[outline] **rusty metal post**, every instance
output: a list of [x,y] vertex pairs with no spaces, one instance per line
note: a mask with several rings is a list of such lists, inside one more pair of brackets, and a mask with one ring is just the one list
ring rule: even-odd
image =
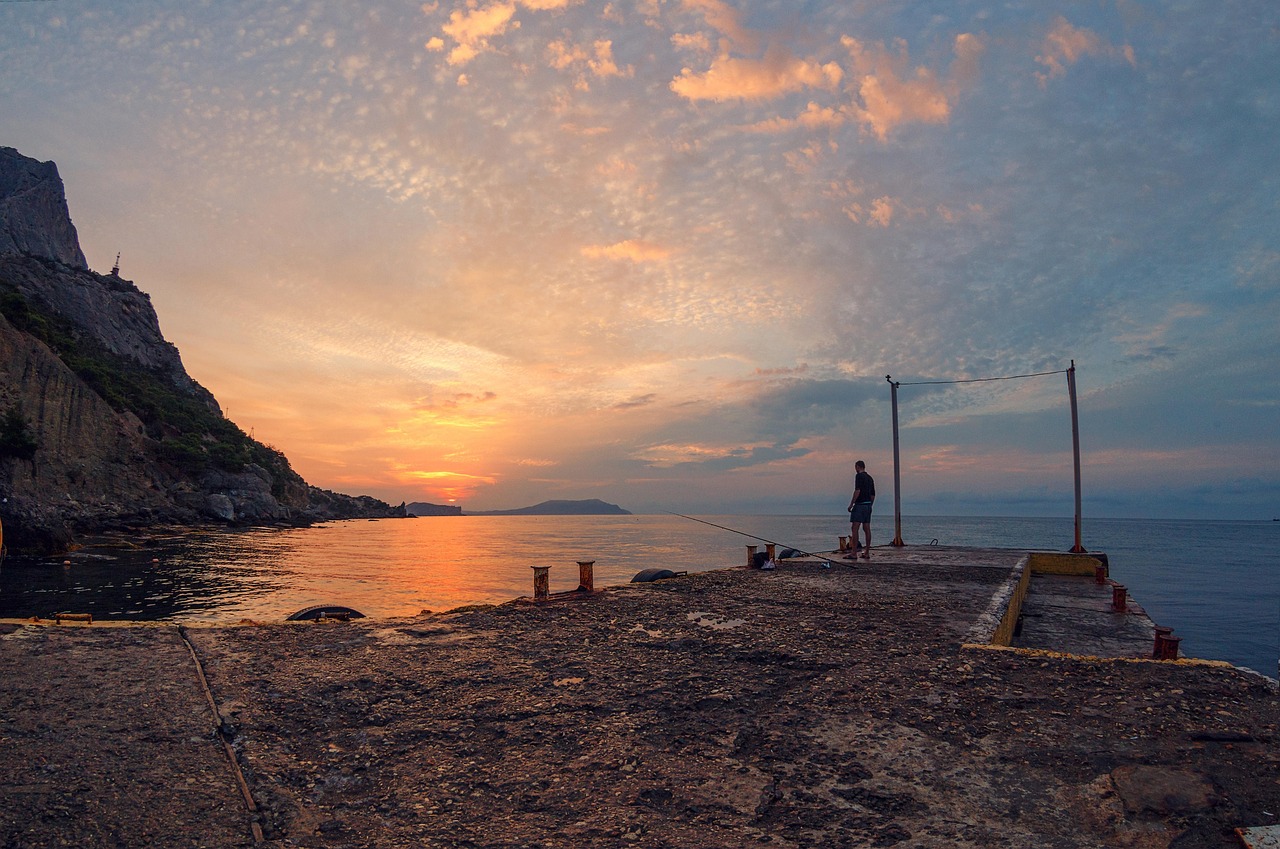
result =
[[[895,535],[890,545],[896,547],[905,547],[901,531],[901,496],[898,409],[897,393],[900,383],[892,381],[891,376],[885,375],[891,387],[892,428],[894,467],[894,491]],[[852,547],[856,548],[856,533],[855,535]]]
[[839,536],[839,548],[838,550],[842,552],[847,550],[849,547],[849,536]]
[[1124,585],[1118,584],[1113,584],[1112,609],[1117,612],[1125,612],[1127,609],[1127,589]]
[[1154,629],[1154,643],[1152,657],[1160,659],[1164,648],[1164,642],[1172,633],[1173,628],[1165,626],[1156,626]]
[[1170,634],[1162,637],[1158,645],[1159,654],[1157,659],[1164,660],[1178,660],[1181,637],[1174,636]]
[[1107,581],[1107,566],[1099,561],[1095,567],[1095,583],[1098,585],[1105,585]]
[[767,543],[766,546],[767,559],[774,562],[776,554],[776,543]]
[[1074,360],[1072,358],[1070,367],[1067,371],[1067,380],[1069,392],[1072,429],[1072,435],[1074,462],[1074,475],[1075,507],[1074,518],[1074,544],[1070,551],[1074,553],[1083,553],[1087,550],[1082,543],[1081,522],[1082,524],[1081,468],[1075,370]]
[[577,561],[579,568],[580,578],[579,591],[585,591],[589,592],[594,590],[593,572],[594,560]]
[[549,597],[549,566],[530,566],[534,573],[534,601],[546,601]]
[[757,545],[748,544],[746,545],[747,555],[747,561],[746,565],[749,567],[755,567],[755,557],[758,547]]

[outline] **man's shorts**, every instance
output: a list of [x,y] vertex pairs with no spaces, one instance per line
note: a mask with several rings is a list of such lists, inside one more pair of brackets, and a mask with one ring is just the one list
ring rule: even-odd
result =
[[867,502],[854,505],[854,507],[850,512],[850,516],[851,524],[861,524],[871,522],[872,504]]

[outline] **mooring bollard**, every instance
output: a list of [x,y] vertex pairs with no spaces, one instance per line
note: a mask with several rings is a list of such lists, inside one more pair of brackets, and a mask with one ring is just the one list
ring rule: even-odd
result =
[[1099,561],[1095,566],[1095,583],[1098,585],[1105,585],[1107,580],[1107,566]]
[[839,551],[846,551],[849,546],[849,536],[839,536]]
[[768,543],[766,546],[767,559],[774,562],[776,553],[776,544],[772,543]]
[[580,584],[577,590],[589,592],[594,590],[593,575],[593,570],[594,560],[576,561],[579,567],[580,577]]
[[755,556],[757,552],[758,546],[748,544],[750,545],[746,545],[747,555],[747,560],[746,565],[749,567],[755,567]]
[[1173,628],[1165,626],[1155,626],[1154,631],[1154,643],[1152,657],[1157,659],[1161,657],[1164,640],[1170,636]]
[[549,597],[549,566],[531,566],[534,572],[534,601],[546,601]]
[[1115,612],[1125,612],[1127,609],[1127,590],[1124,585],[1114,584],[1113,589],[1112,607]]
[[1180,637],[1169,634],[1157,637],[1158,660],[1178,660]]

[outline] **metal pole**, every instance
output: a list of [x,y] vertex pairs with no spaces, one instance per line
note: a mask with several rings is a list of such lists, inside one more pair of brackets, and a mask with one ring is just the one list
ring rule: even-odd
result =
[[1082,514],[1081,481],[1081,468],[1075,371],[1074,360],[1071,360],[1071,365],[1067,372],[1067,380],[1070,400],[1074,462],[1074,488],[1075,492],[1074,515],[1074,544],[1070,551],[1074,553],[1083,553],[1087,551],[1082,544],[1081,521]]
[[905,547],[901,531],[901,495],[898,414],[897,391],[900,383],[892,381],[891,376],[886,375],[886,379],[889,383],[891,388],[892,425],[893,443],[894,475],[895,534],[891,545],[898,547]]

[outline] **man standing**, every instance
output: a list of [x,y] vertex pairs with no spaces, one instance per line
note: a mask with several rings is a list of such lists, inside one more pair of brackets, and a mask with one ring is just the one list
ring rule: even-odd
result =
[[871,547],[871,519],[872,507],[875,497],[874,479],[865,471],[865,463],[859,459],[855,464],[856,471],[853,495],[848,509],[851,517],[851,530],[854,546],[856,550],[860,524],[865,536],[865,544],[859,557],[870,560],[869,552]]

